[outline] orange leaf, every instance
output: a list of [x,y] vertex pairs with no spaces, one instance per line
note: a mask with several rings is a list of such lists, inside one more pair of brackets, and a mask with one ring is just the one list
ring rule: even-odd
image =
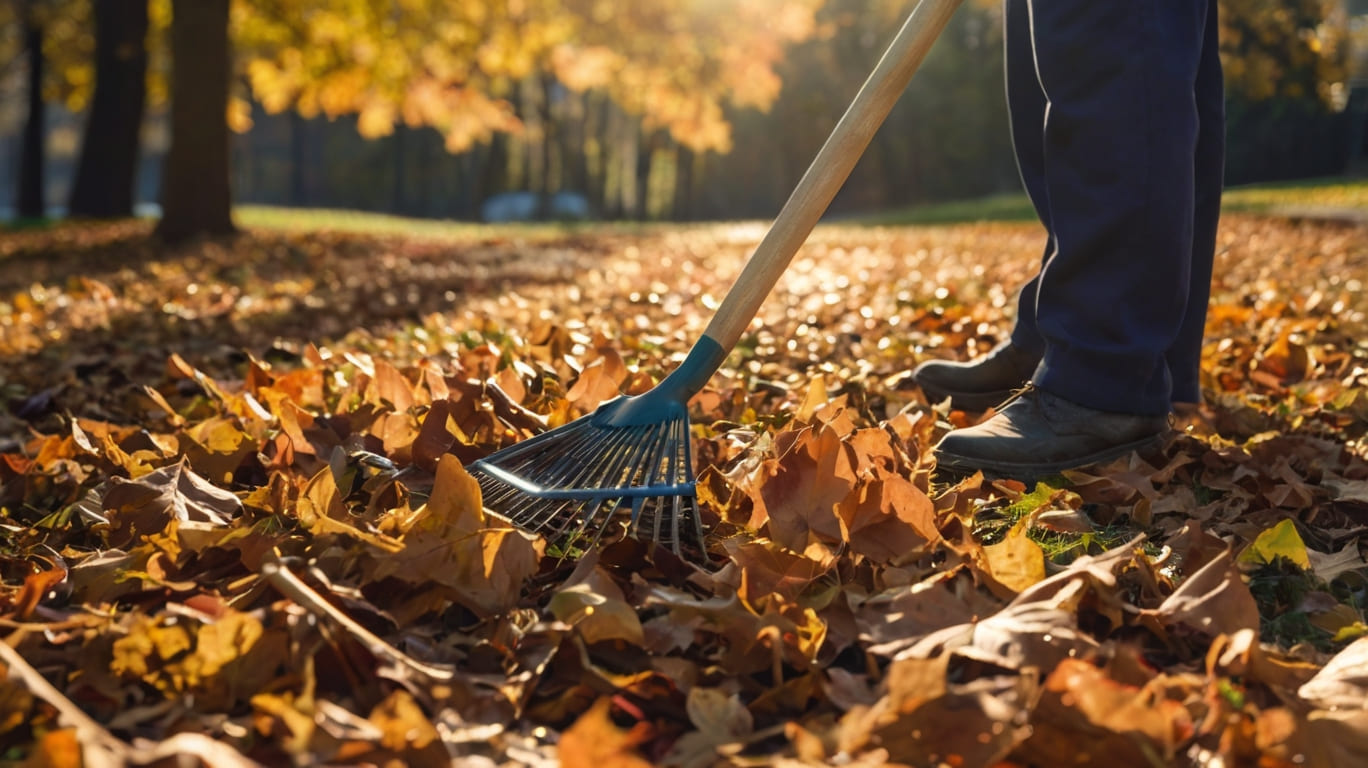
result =
[[935,523],[935,509],[929,497],[901,476],[891,474],[864,486],[858,503],[852,504],[848,497],[840,506],[840,513],[847,529],[852,550],[880,563],[894,562],[920,551],[928,542],[940,540],[940,535]]
[[752,492],[756,519],[768,521],[769,532],[776,542],[795,551],[804,551],[813,542],[837,543],[847,539],[843,521],[837,513],[837,505],[847,499],[855,485],[854,462],[849,448],[833,428],[823,425],[800,430],[791,449],[777,459],[765,462],[762,471],[764,479],[757,492]]
[[610,701],[606,698],[600,698],[562,734],[559,744],[558,757],[563,768],[651,768],[652,764],[639,755],[635,748],[647,739],[649,726],[645,723],[639,723],[629,729],[622,729],[612,722],[610,715]]

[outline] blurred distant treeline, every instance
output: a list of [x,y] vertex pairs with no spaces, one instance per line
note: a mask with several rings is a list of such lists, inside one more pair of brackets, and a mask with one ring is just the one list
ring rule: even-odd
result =
[[[350,208],[473,220],[500,193],[525,192],[544,202],[560,191],[580,197],[595,218],[672,219],[767,217],[776,212],[913,3],[887,0],[105,0],[0,0],[0,169],[5,173],[0,205],[30,216],[57,208],[82,216],[127,216],[140,201],[161,204],[164,234],[174,237],[231,229],[230,202]],[[1364,172],[1368,134],[1368,0],[1221,0],[1229,118],[1228,180],[1232,183]],[[866,210],[1018,190],[1002,86],[1002,11],[998,0],[967,0],[833,206],[838,211]]]

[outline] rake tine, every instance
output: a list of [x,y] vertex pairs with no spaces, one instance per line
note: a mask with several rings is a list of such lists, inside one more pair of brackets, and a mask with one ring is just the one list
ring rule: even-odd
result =
[[[651,453],[646,465],[650,469],[645,481],[647,485],[654,485],[663,481],[670,481],[674,479],[672,472],[662,473],[661,468],[662,461],[666,446],[665,442],[661,440],[652,442]],[[641,519],[641,514],[652,499],[642,497],[633,499],[629,532],[634,537],[640,537]],[[659,542],[659,525],[657,521],[652,537],[655,542]]]
[[[692,475],[693,459],[692,443],[690,439],[690,430],[687,422],[679,426],[682,433],[678,442],[683,468],[689,475],[689,479],[692,486],[694,479]],[[702,552],[706,557],[706,549],[705,536],[696,495],[689,495],[687,502],[692,520],[693,533]],[[678,536],[678,515],[675,519],[676,532]]]
[[[570,470],[579,469],[577,474],[555,477],[563,484],[590,487],[600,487],[620,473],[626,458],[640,442],[637,435],[643,428],[635,428],[615,430],[607,447],[603,449],[598,462],[586,462],[578,464],[568,460],[562,463]],[[594,499],[586,514],[566,516],[554,533],[555,539],[564,537],[568,528],[578,520],[579,524],[568,538],[573,541],[583,536],[588,528],[596,523],[601,511],[608,512],[594,541],[598,541],[612,517],[611,513],[617,505],[604,498]]]
[[567,469],[574,470],[578,466],[578,473],[562,479],[561,485],[571,485],[581,487],[609,487],[607,481],[614,481],[625,454],[630,451],[641,427],[633,427],[625,429],[615,430],[606,446],[598,452],[594,461],[584,461],[582,457],[568,457],[564,463]]
[[[678,532],[678,518],[682,500],[676,496],[671,502],[671,514],[669,515],[671,526],[670,538],[673,550],[676,554],[680,554],[680,544]],[[679,444],[674,442],[675,448],[666,459],[669,473],[672,477],[681,470]],[[653,538],[659,542],[665,514],[658,504],[654,524]],[[684,467],[692,466],[685,462]],[[672,425],[677,429],[679,425]]]

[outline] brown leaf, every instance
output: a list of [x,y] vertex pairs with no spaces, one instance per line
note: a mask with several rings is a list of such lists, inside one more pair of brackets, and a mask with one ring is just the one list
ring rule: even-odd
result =
[[14,616],[21,621],[26,621],[30,619],[34,611],[56,586],[67,578],[67,570],[59,568],[53,568],[26,575],[21,589],[14,601]]
[[433,400],[430,408],[424,416],[417,435],[411,447],[412,460],[415,465],[429,472],[435,471],[436,461],[455,444],[457,438],[448,428],[448,420],[453,410],[452,402],[447,399]]
[[752,714],[741,702],[738,696],[714,688],[694,687],[689,693],[686,702],[686,710],[690,721],[697,730],[685,734],[677,741],[665,758],[666,763],[684,768],[701,768],[714,765],[719,758],[718,748],[743,741],[751,735],[754,726]]
[[636,610],[627,603],[621,590],[602,568],[596,567],[581,581],[563,588],[550,597],[547,608],[558,620],[574,625],[587,644],[610,640],[621,640],[640,647],[645,644],[644,631]]
[[994,765],[1011,753],[1031,732],[1025,718],[1035,698],[1037,684],[1034,677],[1003,675],[953,682],[947,677],[949,655],[936,658],[897,660],[890,666],[885,681],[886,694],[872,706],[854,708],[840,720],[840,750],[854,754],[877,748],[886,751],[889,762],[916,765]]
[[822,548],[808,553],[799,553],[777,548],[770,542],[762,540],[741,542],[735,539],[726,543],[730,555],[740,572],[741,583],[737,593],[751,605],[761,606],[772,594],[793,600],[835,565],[835,558]]
[[1360,637],[1333,657],[1317,674],[1298,689],[1297,693],[1303,699],[1322,709],[1368,709],[1368,637]]
[[846,539],[843,522],[837,512],[837,506],[850,495],[855,485],[854,462],[849,449],[834,429],[824,426],[801,429],[793,438],[791,447],[776,459],[765,461],[751,480],[759,485],[749,490],[755,507],[751,525],[766,524],[773,540],[790,549],[801,553],[813,542],[838,543]]
[[1144,610],[1140,615],[1143,622],[1162,635],[1168,630],[1179,627],[1210,637],[1259,627],[1258,606],[1245,583],[1230,551],[1226,550],[1183,581],[1173,593],[1156,608]]
[[[393,692],[372,710],[369,720],[380,729],[379,745],[402,754],[412,751],[417,754],[431,747],[439,747],[440,736],[436,729],[424,714],[420,706],[408,692],[401,689]],[[443,764],[429,759],[421,762],[431,765]],[[438,748],[431,757],[440,756],[445,751]],[[411,758],[407,764],[414,764]]]
[[395,552],[373,552],[370,578],[377,579],[393,576],[415,584],[432,583],[449,589],[454,599],[484,615],[498,614],[516,604],[527,579],[537,572],[545,544],[543,539],[533,537],[486,517],[483,511],[479,485],[454,456],[446,455],[438,459],[436,476],[429,503],[414,513],[409,529],[403,533]]
[[929,544],[940,540],[940,533],[936,526],[934,505],[928,496],[901,476],[890,474],[861,486],[858,493],[858,503],[850,496],[840,503],[838,509],[847,530],[851,549],[878,563],[900,562],[916,556]]
[[206,522],[216,525],[225,525],[242,514],[242,504],[234,494],[215,486],[191,470],[186,462],[182,461],[133,480],[113,477],[102,495],[101,505],[113,525],[108,539],[112,546],[125,546],[138,538],[161,532],[171,520]]
[[1023,745],[1021,755],[1037,765],[1067,765],[1100,761],[1118,768],[1148,768],[1158,762],[1171,765],[1177,757],[1179,748],[1196,730],[1187,709],[1179,702],[1163,698],[1155,691],[1118,683],[1092,664],[1076,659],[1064,659],[1045,681],[1041,699],[1032,716],[1033,734]]
[[974,607],[955,589],[954,574],[932,574],[911,588],[893,588],[872,596],[859,605],[855,616],[861,641],[867,643],[868,652],[888,657],[895,656],[918,640],[939,630],[971,623],[975,618]]
[[595,409],[601,404],[618,396],[620,392],[621,379],[615,378],[616,368],[622,364],[619,358],[615,367],[605,358],[601,358],[587,365],[576,379],[573,385],[566,394],[566,399],[582,412],[588,412]]
[[1080,510],[1067,509],[1043,510],[1031,516],[1030,521],[1031,527],[1042,529],[1057,533],[1087,533],[1095,531],[1096,527],[1088,516]]

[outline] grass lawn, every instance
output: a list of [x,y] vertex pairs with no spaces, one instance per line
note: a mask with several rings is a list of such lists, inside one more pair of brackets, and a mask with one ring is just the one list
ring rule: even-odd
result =
[[[327,231],[444,239],[484,239],[506,237],[535,240],[559,237],[571,232],[642,234],[659,227],[680,227],[680,223],[620,222],[595,221],[580,223],[547,222],[494,224],[450,220],[415,218],[389,214],[335,209],[287,207],[247,204],[234,207],[234,219],[242,227],[289,231]],[[1226,189],[1222,208],[1228,212],[1358,219],[1368,221],[1368,179],[1327,178],[1242,186]],[[875,226],[936,225],[986,221],[1027,222],[1036,220],[1035,210],[1023,193],[1006,193],[981,198],[911,206],[839,217],[842,223]],[[60,219],[0,221],[0,231],[49,228],[65,223]]]
[[[1223,211],[1234,212],[1368,218],[1368,179],[1327,178],[1242,186],[1227,189],[1223,197]],[[996,195],[978,199],[912,206],[853,217],[853,222],[879,226],[958,223],[980,221],[1033,221],[1036,217],[1034,210],[1024,193]]]

